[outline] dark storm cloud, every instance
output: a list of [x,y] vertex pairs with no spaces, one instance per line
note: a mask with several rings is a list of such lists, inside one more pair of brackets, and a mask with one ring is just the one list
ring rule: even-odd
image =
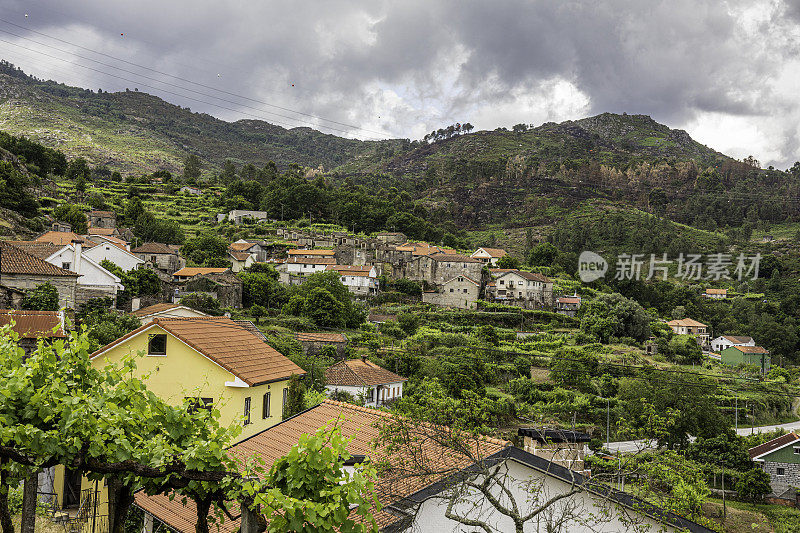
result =
[[[335,120],[401,136],[415,136],[452,121],[481,117],[481,129],[506,125],[507,115],[491,111],[531,95],[541,110],[520,107],[519,123],[533,121],[525,112],[536,112],[536,119],[574,118],[559,116],[549,82],[564,81],[589,103],[582,111],[644,113],[675,127],[724,118],[772,121],[769,157],[780,164],[795,157],[800,101],[780,91],[781,69],[797,56],[798,3],[699,0],[639,1],[520,1],[491,2],[439,1],[212,2],[147,0],[126,3],[95,0],[73,2],[0,0],[2,17],[47,34],[231,92]],[[28,54],[15,61],[26,69],[62,80],[65,68],[88,86],[121,89],[132,83]],[[215,103],[286,125],[342,126],[292,114],[289,120],[266,112],[289,114],[228,95],[234,103]],[[168,100],[229,119],[253,117],[190,100],[207,98],[170,87],[184,97],[161,93]],[[351,134],[363,137],[376,134],[352,130]],[[0,45],[0,53],[9,54],[13,47]],[[21,31],[0,23],[0,29]]]

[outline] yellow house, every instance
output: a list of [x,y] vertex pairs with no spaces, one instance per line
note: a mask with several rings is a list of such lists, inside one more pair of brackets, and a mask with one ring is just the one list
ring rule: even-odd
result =
[[[216,405],[220,412],[222,425],[243,424],[243,429],[239,438],[247,438],[280,422],[287,399],[288,383],[292,375],[304,375],[303,370],[266,343],[262,337],[228,318],[218,317],[194,317],[190,318],[157,318],[91,354],[92,364],[104,365],[109,361],[119,363],[127,354],[144,354],[136,360],[139,375],[149,374],[147,387],[165,400],[178,404],[186,398],[196,398],[199,404]],[[76,472],[65,475],[64,467],[55,467],[54,488],[60,508],[77,507],[91,493],[97,494],[98,507],[105,507],[106,493]]]

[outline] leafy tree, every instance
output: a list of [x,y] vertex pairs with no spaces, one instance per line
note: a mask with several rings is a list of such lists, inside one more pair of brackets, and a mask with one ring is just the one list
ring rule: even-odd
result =
[[449,394],[455,398],[462,398],[466,394],[471,392],[480,396],[485,396],[485,386],[489,379],[488,370],[484,357],[481,352],[476,353],[467,348],[456,350],[449,356],[438,359],[438,367],[436,375]]
[[475,333],[475,337],[481,341],[494,346],[498,346],[500,340],[496,330],[493,326],[489,325],[481,325],[476,329]]
[[743,438],[738,436],[733,430],[729,429],[717,435],[706,437],[698,437],[695,442],[690,445],[687,457],[700,463],[723,466],[729,469],[743,471],[751,469],[753,465],[747,452],[748,448]]
[[21,307],[26,310],[49,311],[55,311],[59,310],[59,295],[55,286],[48,282],[39,285],[34,289],[26,293],[21,302]]
[[595,354],[568,347],[561,347],[556,352],[550,364],[550,376],[552,381],[560,386],[585,392],[592,391],[591,378],[598,374],[599,360]]
[[400,328],[404,331],[406,335],[413,335],[417,331],[419,324],[419,320],[418,316],[412,313],[400,313],[397,317],[397,322]]
[[140,326],[141,324],[138,318],[132,315],[111,310],[112,298],[94,298],[81,305],[76,316],[78,324],[82,327],[86,326],[86,331],[90,344],[90,350],[93,351],[112,342]]
[[227,240],[210,232],[203,232],[194,238],[187,241],[181,249],[181,253],[188,259],[196,264],[206,266],[218,266],[221,260],[227,266],[227,250],[229,245]]
[[243,305],[246,307],[256,304],[270,308],[282,305],[286,300],[286,288],[278,282],[278,273],[272,266],[255,263],[254,267],[259,266],[255,269],[251,267],[248,271],[238,273],[237,277],[242,280],[243,286]]
[[507,254],[499,259],[496,264],[496,268],[509,269],[518,269],[520,265],[519,260]]
[[32,216],[37,213],[39,206],[31,191],[32,182],[26,174],[16,169],[11,162],[0,160],[0,206],[12,210],[19,212],[24,215]]
[[207,294],[199,293],[191,293],[184,296],[180,299],[180,304],[197,310],[204,313],[215,316],[219,316],[223,314],[219,301],[215,298]]
[[292,376],[289,381],[286,404],[283,413],[283,419],[288,418],[306,409],[305,405],[304,396],[307,390],[302,380],[299,376]]
[[315,287],[308,293],[302,315],[310,317],[317,324],[324,327],[343,327],[345,324],[344,307],[326,288],[320,287]]
[[251,316],[256,319],[256,324],[259,324],[262,317],[266,316],[267,312],[265,308],[258,304],[251,305],[250,312]]
[[770,485],[770,475],[759,468],[753,468],[740,475],[736,483],[735,489],[741,498],[756,502],[763,500],[764,496],[771,493],[772,489]]
[[667,356],[676,363],[685,365],[694,363],[698,363],[702,361],[702,351],[695,337],[690,335],[675,335],[669,342],[669,350]]
[[527,261],[530,266],[551,266],[555,261],[558,256],[558,250],[553,244],[546,242],[538,245],[532,249],[528,255]]
[[581,307],[582,320],[580,329],[586,333],[594,335],[604,343],[608,343],[613,338],[629,337],[639,341],[645,341],[650,335],[650,327],[651,317],[636,301],[626,298],[618,293],[601,294]]
[[70,161],[67,167],[65,177],[71,180],[78,180],[82,178],[85,182],[91,175],[91,170],[86,159],[81,156]]
[[202,164],[200,158],[196,155],[192,154],[188,156],[184,161],[183,178],[189,180],[195,180],[200,177],[201,173]]

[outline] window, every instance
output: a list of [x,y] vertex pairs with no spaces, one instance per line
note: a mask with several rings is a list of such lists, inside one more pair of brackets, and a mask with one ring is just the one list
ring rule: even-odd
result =
[[251,406],[251,397],[245,397],[244,402],[244,420],[243,424],[248,426],[251,422],[250,414]]
[[454,291],[453,287],[452,289],[451,287],[449,290],[450,293],[453,293]]
[[465,287],[463,290],[463,293],[467,293],[468,291],[467,287],[466,289]]
[[800,447],[795,447],[793,448],[794,454],[800,455]]
[[62,269],[69,270],[70,270],[71,264],[70,262],[62,262]]
[[505,281],[504,280],[500,280],[500,285],[504,285],[505,283]]
[[148,356],[166,356],[167,342],[167,334],[150,334],[148,341]]
[[271,392],[268,392],[263,395],[262,414],[262,419],[266,419],[270,417],[270,406]]
[[785,474],[785,468],[781,467],[776,468],[776,472],[777,476],[784,476]]

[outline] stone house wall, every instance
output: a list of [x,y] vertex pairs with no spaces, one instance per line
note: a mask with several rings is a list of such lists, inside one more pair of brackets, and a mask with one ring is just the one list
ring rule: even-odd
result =
[[69,276],[48,276],[25,274],[9,274],[7,273],[2,275],[2,284],[9,287],[25,291],[31,290],[42,284],[49,282],[57,289],[59,296],[59,303],[60,307],[76,308],[76,293],[77,277]]

